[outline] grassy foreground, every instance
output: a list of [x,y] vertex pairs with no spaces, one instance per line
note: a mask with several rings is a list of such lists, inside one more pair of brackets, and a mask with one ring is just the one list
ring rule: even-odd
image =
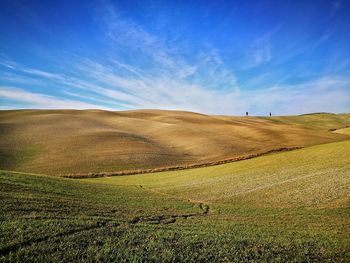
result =
[[299,262],[348,262],[350,257],[350,195],[350,140],[311,147],[291,152],[279,153],[240,162],[207,168],[151,174],[78,180],[2,171],[0,175],[0,198],[1,202],[0,225],[0,262],[24,261],[68,261],[167,262],[187,261],[192,262],[292,261]]

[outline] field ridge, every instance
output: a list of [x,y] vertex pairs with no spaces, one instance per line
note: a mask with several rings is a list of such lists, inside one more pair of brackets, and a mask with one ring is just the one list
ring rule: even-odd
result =
[[188,165],[186,166],[177,166],[156,168],[152,169],[136,170],[120,171],[112,172],[90,173],[77,173],[63,174],[59,175],[60,177],[71,178],[75,179],[103,177],[132,175],[141,174],[153,173],[171,171],[176,171],[180,170],[200,168],[213,166],[225,164],[255,158],[269,154],[290,151],[304,148],[296,146],[297,147],[285,147],[274,149],[264,152],[239,156],[231,158],[218,161],[202,163]]

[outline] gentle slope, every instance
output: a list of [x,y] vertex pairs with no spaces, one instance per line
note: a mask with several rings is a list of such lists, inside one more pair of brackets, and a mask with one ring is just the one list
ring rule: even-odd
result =
[[249,117],[212,116],[188,112],[173,111],[148,110],[113,112],[94,110],[77,111],[73,110],[20,110],[18,111],[0,111],[0,153],[2,157],[0,161],[0,169],[60,175],[71,173],[79,173],[125,171],[196,164],[217,161],[253,153],[260,153],[283,147],[308,146],[323,143],[348,139],[349,135],[329,132],[329,128],[338,129],[350,124],[350,115],[318,114],[309,116],[279,117],[265,118]]
[[124,262],[128,261],[175,262],[183,261],[194,262],[262,262],[347,262],[349,258],[350,216],[349,210],[350,196],[350,141],[320,145],[285,153],[279,153],[244,161],[225,165],[191,170],[152,174],[79,180],[8,172],[0,172],[0,198],[1,202],[0,227],[0,261],[49,261]]

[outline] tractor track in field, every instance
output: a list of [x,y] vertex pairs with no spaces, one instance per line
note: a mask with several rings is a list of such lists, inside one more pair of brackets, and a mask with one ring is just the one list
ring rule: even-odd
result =
[[135,186],[143,190],[161,195],[172,198],[178,199],[178,200],[191,202],[193,205],[198,204],[198,206],[201,211],[202,212],[196,213],[179,214],[167,215],[157,215],[143,216],[139,217],[139,216],[135,217],[128,222],[128,223],[135,224],[145,222],[143,223],[160,224],[166,224],[175,223],[177,219],[181,218],[185,219],[200,216],[207,215],[209,212],[210,207],[208,205],[196,200],[197,201],[191,200],[186,200],[180,199],[176,197],[173,195],[166,193],[153,189],[146,188],[142,185],[138,185],[140,186]]
[[71,235],[82,232],[100,228],[107,226],[107,222],[103,221],[99,222],[94,225],[84,227],[59,233],[53,235],[41,237],[39,238],[31,239],[18,243],[11,245],[5,247],[0,249],[0,256],[5,256],[8,254],[21,248],[30,246],[36,243],[44,242],[49,240],[49,239],[65,237]]
[[157,215],[145,216],[135,217],[132,219],[128,221],[128,223],[133,224],[143,223],[152,224],[171,224],[176,222],[178,220],[177,219],[181,218],[185,219],[201,215],[203,214],[190,213],[188,214],[183,214],[175,215],[177,214],[171,215]]
[[143,223],[156,224],[169,224],[174,223],[180,218],[184,219],[202,216],[206,216],[209,212],[210,206],[205,204],[201,203],[200,202],[199,207],[201,210],[201,212],[195,213],[180,214],[166,215],[160,215],[142,216],[138,216],[128,221],[128,223],[133,224]]
[[[185,198],[181,198],[174,196],[176,195],[166,193],[161,191],[159,191],[155,189],[147,188],[142,185],[135,185],[135,187],[136,187],[149,192],[154,193],[175,199],[180,201],[189,202],[193,204],[198,204],[200,207],[202,203],[203,205],[203,201],[199,200]],[[202,209],[201,206],[200,209]]]
[[[47,236],[40,237],[31,239],[25,241],[10,245],[0,248],[0,257],[3,257],[24,247],[28,247],[34,244],[47,241],[51,239],[67,237],[68,236],[87,231],[103,228],[107,226],[112,222],[114,227],[119,227],[124,226],[128,227],[137,224],[163,224],[165,225],[175,223],[179,219],[187,219],[189,218],[207,216],[210,209],[209,205],[197,200],[187,200],[194,205],[198,205],[200,212],[193,213],[177,214],[159,214],[136,216],[131,219],[124,222],[118,222],[118,224],[113,223],[114,219],[105,218],[92,225],[70,230]],[[178,199],[170,194],[165,193],[152,189],[148,189],[141,185],[135,187],[137,187],[143,190],[151,192],[173,198]],[[50,217],[38,217],[36,218],[28,218],[38,220],[53,219]],[[58,219],[63,219],[61,217]],[[63,218],[68,219],[70,218]]]
[[[209,212],[209,205],[201,203],[198,205],[202,212],[194,213],[180,214],[162,215],[136,216],[130,220],[126,221],[125,224],[123,223],[114,224],[114,227],[127,226],[133,225],[141,223],[150,224],[166,224],[164,225],[175,223],[179,218],[186,219],[201,216],[206,216]],[[114,220],[110,220],[106,220],[97,222],[96,224],[67,231],[48,236],[31,239],[18,243],[7,246],[0,249],[0,257],[6,256],[12,252],[19,250],[21,248],[30,246],[34,244],[47,241],[51,239],[65,237],[86,231],[98,229],[108,226],[108,222],[112,222]]]
[[[163,224],[165,225],[175,223],[179,219],[187,219],[189,218],[207,216],[210,209],[209,205],[197,200],[187,200],[194,205],[198,205],[200,212],[195,213],[175,214],[144,215],[140,216],[136,216],[131,219],[124,222],[125,223],[120,222],[113,227],[127,226],[131,226],[137,224]],[[44,242],[56,238],[61,238],[65,237],[86,231],[102,228],[108,226],[108,223],[112,222],[115,220],[106,218],[96,223],[96,224],[66,231],[52,235],[30,239],[25,241],[7,246],[0,249],[0,256],[6,256],[12,252],[16,251],[24,247],[27,247],[37,243]],[[170,194],[164,193],[153,189],[145,188],[142,184],[135,187],[137,187],[143,190],[151,192],[173,198],[178,199]],[[39,217],[34,219],[40,220],[45,219],[53,219],[49,217]],[[68,217],[63,219],[69,219]]]
[[[231,193],[225,193],[225,195],[232,197],[247,194],[252,193],[258,191],[267,189],[272,188],[276,186],[283,185],[283,184],[292,183],[301,180],[313,177],[318,175],[322,175],[322,172],[316,172],[305,175],[293,178],[286,179],[276,182],[256,187],[251,189],[243,190],[237,192]],[[221,198],[214,198],[216,199],[211,199],[211,201],[215,200],[219,200]]]
[[[187,199],[175,197],[174,195],[162,192],[154,189],[146,188],[142,185],[138,185],[140,186],[135,186],[146,191],[154,193],[168,197],[183,201],[192,203],[193,205],[197,204],[204,214],[208,214],[210,208],[208,204],[204,204],[203,201],[191,199]],[[195,214],[193,215],[197,215],[199,214]]]

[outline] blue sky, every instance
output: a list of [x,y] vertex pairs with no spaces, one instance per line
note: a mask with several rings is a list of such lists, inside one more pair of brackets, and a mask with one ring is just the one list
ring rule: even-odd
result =
[[114,110],[142,109],[146,108],[184,110],[213,114],[241,115],[248,111],[253,115],[267,115],[270,111],[275,115],[297,114],[324,111],[337,113],[350,112],[350,1],[188,1],[109,1],[105,0],[87,1],[36,1],[0,0],[0,109],[33,108],[74,108],[78,109],[95,108]]

